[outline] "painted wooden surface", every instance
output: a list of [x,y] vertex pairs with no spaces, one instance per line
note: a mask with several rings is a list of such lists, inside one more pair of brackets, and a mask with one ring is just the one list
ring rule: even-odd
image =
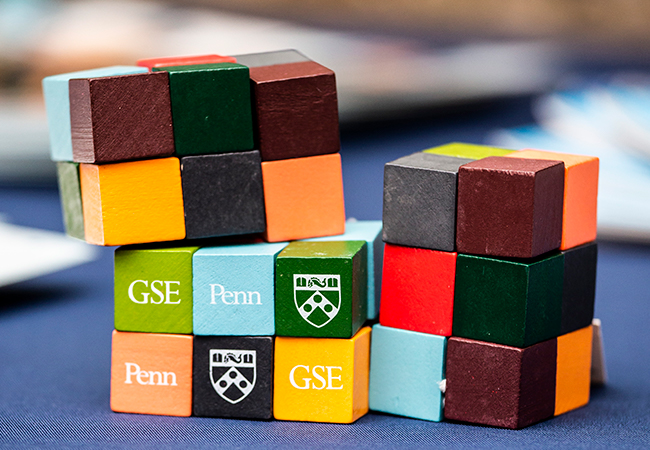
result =
[[84,231],[83,210],[79,174],[79,166],[77,163],[63,162],[57,162],[57,176],[59,192],[66,234],[73,237],[84,240],[85,236]]
[[175,57],[164,57],[141,59],[136,62],[137,66],[148,68],[150,70],[154,68],[160,68],[172,66],[189,65],[195,65],[221,63],[226,62],[233,63],[237,62],[235,57],[212,54],[206,55],[179,56]]
[[592,340],[593,332],[592,325],[579,330],[557,337],[557,361],[556,386],[555,415],[559,415],[586,405],[589,401],[590,395],[590,380],[592,349]]
[[281,420],[340,423],[352,423],[367,413],[368,409],[369,360],[371,328],[365,326],[352,339],[324,339],[277,337],[275,345],[274,392],[274,418]]
[[572,249],[563,251],[564,261],[564,273],[563,292],[561,333],[565,334],[585,327],[590,325],[594,316],[598,249],[596,243],[592,242]]
[[293,49],[285,49],[287,50],[282,50],[266,52],[235,55],[232,56],[237,59],[237,62],[250,68],[257,67],[291,63],[306,62],[311,61],[310,59],[298,51]]
[[513,152],[513,150],[481,145],[455,142],[424,150],[427,153],[443,155],[468,159],[477,160],[492,156],[504,156]]

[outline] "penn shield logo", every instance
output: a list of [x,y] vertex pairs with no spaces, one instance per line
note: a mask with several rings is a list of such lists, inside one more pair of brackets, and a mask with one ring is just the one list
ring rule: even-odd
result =
[[213,387],[219,396],[231,404],[235,404],[241,401],[248,396],[255,386],[256,378],[256,350],[232,350],[212,349],[210,352],[210,376]]
[[316,328],[321,328],[330,322],[339,313],[341,302],[340,275],[320,275],[294,274],[294,301],[297,309],[303,319]]

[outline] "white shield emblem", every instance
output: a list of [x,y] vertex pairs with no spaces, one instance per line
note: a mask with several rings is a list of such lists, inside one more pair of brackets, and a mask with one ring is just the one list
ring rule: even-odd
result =
[[331,321],[339,311],[341,302],[340,283],[340,275],[320,275],[294,274],[294,302],[298,311],[303,319],[316,328],[321,328]]
[[210,376],[213,387],[219,396],[231,404],[236,404],[245,398],[253,390],[256,380],[256,351],[252,350],[238,350],[210,349]]

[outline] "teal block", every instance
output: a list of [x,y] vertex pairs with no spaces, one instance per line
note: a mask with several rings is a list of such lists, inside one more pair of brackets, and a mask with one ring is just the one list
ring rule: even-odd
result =
[[368,253],[368,280],[367,284],[368,294],[367,319],[372,320],[378,318],[381,293],[383,253],[384,244],[382,240],[382,221],[378,220],[358,221],[350,220],[346,222],[345,232],[343,235],[331,236],[308,239],[304,241],[342,241],[361,240],[366,241]]
[[42,84],[49,130],[51,159],[55,161],[73,161],[70,115],[69,90],[69,79],[104,77],[142,73],[146,73],[148,69],[143,67],[131,66],[112,66],[108,67],[88,70],[50,76],[43,79]]
[[244,336],[259,335],[275,335],[275,299],[274,284],[276,255],[286,247],[287,243],[260,243],[253,244],[212,247],[205,247],[196,252],[193,257],[193,276],[194,304],[193,313],[194,335],[240,335]]
[[373,326],[372,336],[369,387],[369,406],[371,410],[431,421],[441,421],[443,417],[443,398],[440,386],[441,381],[445,378],[446,337],[386,327],[377,324]]

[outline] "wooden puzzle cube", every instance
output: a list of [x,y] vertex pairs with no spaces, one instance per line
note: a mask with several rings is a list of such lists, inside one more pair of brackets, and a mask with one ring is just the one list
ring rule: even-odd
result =
[[276,257],[287,243],[255,243],[257,244],[208,247],[202,248],[195,253],[193,261],[194,309],[194,333],[198,335],[275,335],[275,269]]
[[379,310],[381,293],[383,258],[384,244],[382,240],[382,221],[374,220],[362,221],[348,220],[345,225],[346,229],[344,234],[339,236],[331,236],[307,239],[310,241],[333,241],[342,240],[346,241],[359,240],[365,240],[367,244],[368,258],[368,280],[367,284],[368,294],[367,319],[377,319],[379,315]]
[[554,414],[559,415],[586,405],[589,401],[591,379],[590,375],[592,359],[592,348],[593,328],[591,325],[579,330],[559,336],[557,340],[557,362],[555,407]]
[[506,428],[519,429],[553,416],[555,405],[557,345],[555,338],[524,348],[519,348],[456,337],[450,337],[447,344],[446,375],[446,387],[444,413],[445,419]]
[[489,157],[463,165],[458,171],[458,203],[456,245],[459,253],[518,258],[530,258],[558,248],[561,242],[564,183],[564,164],[560,161],[553,161],[496,157]]
[[332,71],[312,61],[254,67],[250,68],[251,89],[253,104],[253,112],[256,125],[256,147],[260,150],[263,160],[280,160],[284,159],[334,153],[340,151],[338,108],[335,75]]
[[445,337],[386,327],[377,324],[372,327],[372,334],[369,391],[369,409],[419,419],[434,421],[441,421],[443,417],[443,397],[440,384],[445,379],[444,370],[446,341]]
[[572,249],[563,251],[564,265],[563,299],[562,306],[561,335],[589,326],[593,319],[594,314],[596,282],[597,256],[597,244],[593,242]]
[[277,256],[275,280],[276,297],[276,334],[282,336],[351,338],[364,323],[367,316],[367,246],[365,241],[334,241],[330,242],[292,242]]
[[92,163],[105,163],[170,156],[174,155],[174,138],[173,134],[168,73],[161,72],[92,78],[73,79],[69,80],[70,115],[73,155],[75,162]]
[[193,414],[202,417],[214,417],[260,419],[272,419],[272,412],[274,337],[237,337],[195,336],[194,341],[193,364]]
[[178,66],[211,64],[227,62],[230,63],[237,63],[236,58],[229,56],[225,56],[213,54],[207,55],[199,55],[175,57],[165,57],[141,59],[136,62],[137,66],[149,68],[150,72],[154,68],[158,68]]
[[190,416],[192,411],[192,356],[193,336],[168,334],[142,333],[135,333],[114,331],[112,341],[111,398],[111,409],[116,412],[179,416]]
[[453,319],[453,335],[523,348],[560,335],[562,308],[564,263],[563,256],[559,253],[528,261],[508,260],[461,254],[457,256],[455,293]]
[[227,63],[217,64],[193,65],[153,68],[154,72],[163,70],[169,73],[169,80],[176,155],[182,156],[253,150],[253,130],[250,97],[249,76],[248,68],[239,64]]
[[345,212],[341,163],[339,153],[276,161],[262,161],[262,167],[266,220],[267,228],[264,237],[271,242],[276,242],[342,234],[345,230]]
[[79,173],[79,164],[68,162],[57,162],[57,178],[66,234],[73,237],[84,240],[85,235],[84,231],[83,210]]
[[565,176],[563,206],[562,239],[559,249],[564,250],[596,240],[597,230],[597,206],[599,163],[599,159],[595,157],[533,150],[524,150],[510,153],[508,157],[544,160],[552,160],[563,161],[565,166]]
[[51,159],[55,161],[73,161],[71,126],[69,87],[69,80],[79,78],[92,78],[133,74],[147,72],[146,68],[131,66],[114,66],[103,68],[55,75],[44,78],[42,84],[48,123]]
[[277,337],[275,343],[274,396],[274,418],[281,420],[341,423],[352,423],[368,412],[369,353],[371,329],[366,326],[350,339],[324,339]]
[[265,230],[264,199],[259,151],[242,152],[182,157],[181,162],[181,177],[182,181],[186,236],[188,238],[197,238],[243,234],[260,233]]
[[93,244],[111,246],[183,239],[185,235],[184,213],[179,159],[173,157],[168,158],[100,165],[80,164],[80,179],[86,241]]
[[383,241],[393,244],[447,251],[455,251],[457,174],[459,167],[473,160],[418,152],[386,164],[384,172],[383,223]]
[[380,323],[384,326],[445,336],[450,336],[452,332],[454,309],[454,296],[457,253],[386,244],[384,252],[383,279],[380,319]]
[[429,153],[474,160],[477,160],[491,156],[504,156],[514,152],[513,150],[481,145],[455,142],[424,150],[425,153]]
[[115,252],[114,262],[115,284],[115,329],[120,331],[191,334],[193,330],[192,322],[193,300],[192,277],[192,257],[199,247],[175,247],[158,245],[154,247],[150,246],[135,246],[118,248]]

